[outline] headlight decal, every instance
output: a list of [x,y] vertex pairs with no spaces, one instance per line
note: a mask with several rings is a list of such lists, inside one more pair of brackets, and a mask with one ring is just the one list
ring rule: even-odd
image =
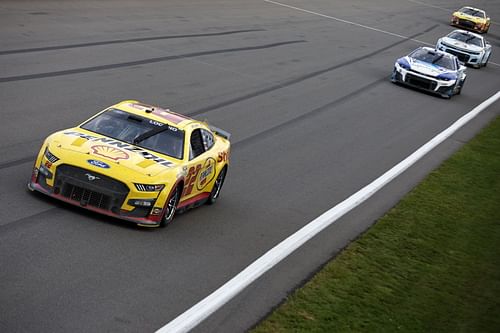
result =
[[454,73],[444,73],[437,76],[437,79],[446,81],[450,81],[455,80],[457,79],[457,75]]
[[45,150],[45,151],[44,155],[49,162],[54,163],[58,161],[60,159],[54,155],[49,151],[48,146]]
[[145,192],[159,192],[166,186],[163,184],[144,184],[134,183],[135,186],[138,191]]

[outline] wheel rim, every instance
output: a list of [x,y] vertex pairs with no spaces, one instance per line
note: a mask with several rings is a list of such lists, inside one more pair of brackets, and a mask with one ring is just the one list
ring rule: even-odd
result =
[[220,193],[221,190],[224,177],[225,171],[222,171],[218,178],[217,178],[215,183],[214,186],[215,191],[214,192],[213,197],[214,199],[218,197]]
[[174,215],[177,201],[178,193],[178,189],[176,189],[174,193],[169,200],[167,204],[164,220],[168,222],[173,216]]

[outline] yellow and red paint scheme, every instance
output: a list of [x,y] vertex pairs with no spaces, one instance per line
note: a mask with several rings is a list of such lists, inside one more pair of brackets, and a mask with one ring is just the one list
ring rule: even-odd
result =
[[[205,123],[168,110],[134,101],[123,101],[100,112],[95,117],[109,109],[115,109],[146,118],[164,125],[169,125],[184,132],[184,152],[179,159],[95,133],[79,126],[54,133],[45,140],[36,159],[29,184],[29,188],[61,200],[99,213],[134,222],[142,226],[158,226],[163,218],[167,201],[176,187],[182,193],[177,205],[177,209],[188,208],[207,199],[211,193],[218,175],[229,163],[230,144],[228,133],[214,128]],[[201,130],[211,133],[213,140],[212,145],[199,155],[192,157],[190,139],[194,132]],[[121,196],[106,198],[106,203],[92,204],[92,200],[96,201],[107,197],[100,193],[108,191],[115,193],[112,188],[100,188],[96,183],[105,181],[104,186],[116,186]],[[149,202],[150,206],[136,206],[137,202]],[[76,189],[84,194],[68,193]],[[143,184],[153,186],[146,191]],[[67,180],[71,189],[65,189]],[[63,170],[65,178],[62,182]],[[84,195],[91,197],[83,199]]]
[[[481,33],[487,33],[491,24],[490,17],[487,16],[485,11],[474,7],[466,6],[454,12],[452,15],[450,24],[452,25]],[[473,16],[472,13],[477,13]]]

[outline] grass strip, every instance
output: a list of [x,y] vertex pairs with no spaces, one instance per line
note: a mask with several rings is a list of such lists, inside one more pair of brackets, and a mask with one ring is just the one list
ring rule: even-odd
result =
[[433,172],[362,236],[351,244],[301,288],[288,297],[284,303],[253,329],[252,333],[277,332],[500,332],[500,116],[485,129]]

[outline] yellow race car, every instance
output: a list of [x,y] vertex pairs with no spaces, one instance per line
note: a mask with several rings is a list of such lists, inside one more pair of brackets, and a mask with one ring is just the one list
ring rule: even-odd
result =
[[451,25],[463,28],[481,33],[487,33],[489,29],[490,25],[490,17],[487,16],[484,10],[479,9],[472,7],[466,6],[453,13],[451,20]]
[[57,132],[49,136],[42,145],[34,166],[28,188],[81,207],[107,215],[134,222],[142,226],[163,226],[171,222],[176,212],[197,206],[204,203],[213,204],[219,196],[228,169],[230,149],[229,133],[183,115],[158,107],[131,100],[127,100],[107,108],[78,126]]

